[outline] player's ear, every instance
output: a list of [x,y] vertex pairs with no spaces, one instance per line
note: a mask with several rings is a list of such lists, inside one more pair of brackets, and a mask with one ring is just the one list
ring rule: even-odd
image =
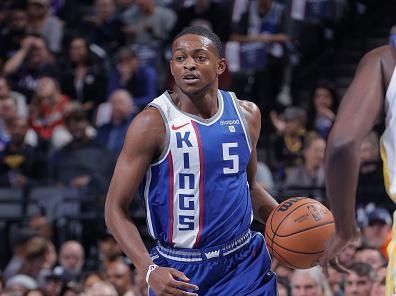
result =
[[227,64],[226,60],[224,58],[220,58],[218,61],[217,66],[217,75],[221,75],[226,70]]

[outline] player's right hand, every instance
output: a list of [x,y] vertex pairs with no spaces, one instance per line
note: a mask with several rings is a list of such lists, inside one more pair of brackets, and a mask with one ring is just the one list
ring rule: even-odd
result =
[[360,236],[360,232],[357,228],[356,231],[352,233],[348,236],[342,235],[337,232],[332,235],[327,241],[325,245],[325,249],[323,254],[320,260],[320,264],[322,268],[325,275],[328,275],[328,266],[330,265],[339,272],[343,273],[347,273],[348,271],[343,265],[338,262],[337,256],[349,245],[359,240]]
[[169,296],[173,295],[178,296],[197,296],[199,295],[193,292],[198,290],[198,286],[188,283],[191,280],[185,276],[184,273],[172,268],[161,267],[157,267],[150,275],[148,280],[150,288],[154,291],[156,296]]

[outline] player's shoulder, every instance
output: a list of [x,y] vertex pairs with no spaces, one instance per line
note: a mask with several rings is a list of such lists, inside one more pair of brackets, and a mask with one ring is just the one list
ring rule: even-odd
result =
[[374,62],[374,63],[378,62],[385,63],[392,63],[394,64],[396,62],[393,53],[392,55],[392,50],[391,46],[387,45],[383,46],[381,46],[373,49],[368,52],[363,56],[362,61],[363,62],[370,63]]
[[159,110],[153,107],[146,107],[145,109],[138,113],[131,123],[129,127],[128,132],[126,139],[126,145],[127,149],[138,146],[149,151],[153,151],[157,152],[161,150],[165,140],[166,136],[166,128]]
[[247,119],[254,119],[258,117],[261,117],[261,115],[259,107],[253,102],[247,100],[243,100],[237,99],[237,102],[241,109]]
[[250,101],[246,100],[237,100],[237,104],[238,103],[243,114],[249,129],[250,136],[255,140],[253,141],[257,141],[260,132],[261,126],[261,113],[259,107],[254,103]]
[[136,136],[141,135],[145,138],[149,137],[152,138],[162,137],[166,132],[165,125],[162,116],[160,112],[156,107],[148,106],[136,115],[130,125],[128,133]]

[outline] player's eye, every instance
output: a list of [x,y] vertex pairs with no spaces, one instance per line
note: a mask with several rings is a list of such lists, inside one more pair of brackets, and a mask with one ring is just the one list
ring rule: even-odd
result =
[[203,55],[199,55],[196,59],[200,62],[203,62],[207,60],[207,57]]
[[177,62],[181,62],[185,60],[185,57],[183,56],[176,56],[175,59]]

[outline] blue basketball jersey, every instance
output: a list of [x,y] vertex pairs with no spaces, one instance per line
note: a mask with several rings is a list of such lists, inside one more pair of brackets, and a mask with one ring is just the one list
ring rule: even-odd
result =
[[149,104],[159,110],[165,123],[167,138],[165,148],[158,160],[151,164],[140,188],[146,203],[148,229],[152,237],[167,245],[177,248],[201,248],[219,245],[229,241],[245,232],[250,226],[253,216],[246,170],[251,155],[251,145],[246,123],[234,94],[230,92],[218,91],[218,111],[212,118],[204,119],[184,112],[177,108],[167,91]]

